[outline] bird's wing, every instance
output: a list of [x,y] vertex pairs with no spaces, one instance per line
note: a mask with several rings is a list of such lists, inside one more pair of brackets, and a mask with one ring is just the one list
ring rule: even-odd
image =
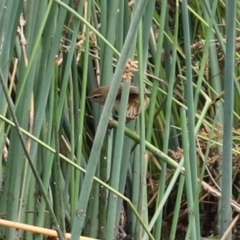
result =
[[[133,83],[131,83],[130,88],[130,93],[135,94],[139,94],[139,86]],[[151,94],[151,91],[149,89],[145,88],[144,91],[145,94]],[[123,86],[123,83],[121,83],[119,89],[119,93],[117,94],[121,94]]]
[[[135,94],[139,94],[139,86],[133,85],[131,85],[130,88],[130,93]],[[145,88],[144,91],[145,94],[151,94],[151,91],[149,89]]]
[[131,85],[130,87],[130,91],[129,89],[130,93],[135,94],[139,94],[139,87],[137,86]]

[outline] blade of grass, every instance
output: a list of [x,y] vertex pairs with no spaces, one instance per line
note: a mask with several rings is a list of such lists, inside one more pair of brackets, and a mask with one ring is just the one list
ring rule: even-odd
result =
[[[192,191],[193,193],[197,194],[198,185],[197,180],[197,161],[196,156],[195,133],[194,127],[195,121],[195,117],[193,95],[193,88],[192,83],[193,79],[192,72],[191,53],[190,32],[190,23],[188,9],[188,2],[187,0],[183,0],[182,3],[183,28],[184,32],[184,45],[186,60],[185,58],[186,64],[186,75],[187,79],[185,88],[186,90],[185,94],[186,96],[187,105],[188,111],[187,110],[188,125],[189,145],[190,143],[189,150],[189,158],[191,159],[190,163],[191,167]],[[194,220],[195,222],[194,227],[195,225],[197,231],[195,236],[199,239],[200,238],[199,225],[200,227],[199,207],[200,206],[196,205],[194,210],[195,212],[195,216]]]
[[[235,66],[236,32],[236,17],[237,1],[233,0],[231,1],[227,1],[226,12],[226,33],[227,37],[226,50],[226,59],[225,63],[224,82],[224,88],[225,92],[224,101],[224,115],[223,138],[223,153],[222,176],[222,190],[221,221],[221,235],[223,235],[230,225],[232,221],[232,210],[230,205],[230,201],[232,196],[232,140],[233,116],[233,110],[234,104],[233,100],[234,92]],[[232,239],[232,235],[230,231],[226,239]]]

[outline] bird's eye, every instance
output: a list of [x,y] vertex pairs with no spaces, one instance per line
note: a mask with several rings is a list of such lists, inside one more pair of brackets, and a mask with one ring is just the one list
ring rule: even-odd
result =
[[99,99],[101,97],[99,95],[95,95],[94,94],[93,99]]

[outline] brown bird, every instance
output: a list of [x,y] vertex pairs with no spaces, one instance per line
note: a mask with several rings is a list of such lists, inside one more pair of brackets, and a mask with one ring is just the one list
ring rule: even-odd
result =
[[[130,85],[128,105],[126,115],[126,120],[129,121],[134,119],[138,117],[141,112],[139,96],[139,87],[135,85]],[[99,103],[103,105],[104,104],[109,91],[109,86],[103,86],[97,88],[91,92],[89,96],[87,98],[95,102]],[[120,85],[114,105],[114,110],[118,111],[119,112],[121,96],[123,87],[123,83],[120,84]],[[150,101],[150,99],[146,96],[144,96],[144,109],[147,109],[149,105]],[[145,94],[151,94],[150,90],[146,89],[144,91]]]

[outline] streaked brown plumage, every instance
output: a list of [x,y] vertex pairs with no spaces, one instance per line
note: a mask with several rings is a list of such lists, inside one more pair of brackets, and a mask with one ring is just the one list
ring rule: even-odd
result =
[[[127,121],[133,120],[134,119],[138,117],[141,112],[139,96],[139,87],[134,85],[130,86],[129,94],[129,98],[126,116]],[[95,88],[97,89],[93,90],[87,98],[98,103],[103,104],[105,103],[106,98],[109,91],[109,86],[102,86],[104,87]],[[119,112],[121,96],[123,86],[122,82],[119,87],[118,93],[114,104],[114,109]],[[145,104],[145,109],[147,109],[149,105],[150,101],[150,100],[145,94],[144,98]],[[144,93],[146,94],[150,94],[151,92],[147,89],[145,89]]]

